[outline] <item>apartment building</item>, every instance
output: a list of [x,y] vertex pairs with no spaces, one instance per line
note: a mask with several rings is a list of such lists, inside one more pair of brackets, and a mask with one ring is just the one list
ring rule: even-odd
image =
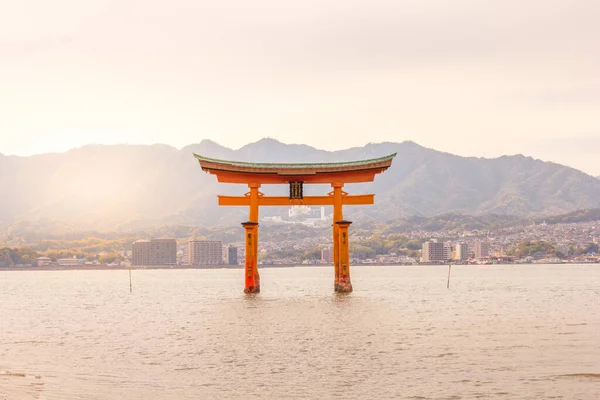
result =
[[439,242],[435,240],[426,242],[422,244],[422,256],[423,262],[428,263],[443,262],[447,261],[447,248],[443,242]]
[[202,240],[190,239],[188,243],[188,247],[189,261],[190,265],[223,265],[223,246],[222,241]]
[[230,245],[228,248],[228,264],[231,265],[238,265],[238,249],[236,246]]
[[151,239],[149,240],[138,240],[132,244],[132,265],[137,266],[162,265],[176,265],[177,249],[176,239]]

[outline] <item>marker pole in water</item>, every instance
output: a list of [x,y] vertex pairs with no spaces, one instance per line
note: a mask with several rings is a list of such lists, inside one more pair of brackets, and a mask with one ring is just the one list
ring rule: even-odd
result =
[[449,264],[448,276],[447,283],[447,288],[449,289],[450,278],[451,268],[451,264]]
[[129,268],[129,277],[130,289],[130,293],[132,293],[132,286],[131,271],[131,265]]

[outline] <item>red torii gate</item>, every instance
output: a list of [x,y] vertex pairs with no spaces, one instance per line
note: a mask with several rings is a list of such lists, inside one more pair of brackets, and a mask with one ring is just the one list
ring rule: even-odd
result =
[[[241,224],[245,230],[245,293],[260,293],[260,279],[257,262],[258,248],[258,206],[279,206],[310,205],[333,206],[333,226],[332,230],[334,271],[334,291],[347,293],[352,291],[350,276],[349,241],[348,229],[352,222],[343,219],[342,205],[353,205],[374,204],[374,194],[350,195],[342,190],[345,183],[372,182],[375,176],[389,168],[396,153],[390,155],[373,159],[347,162],[327,163],[254,163],[214,159],[195,154],[203,171],[216,175],[218,182],[244,184],[248,185],[249,191],[243,196],[218,196],[219,206],[249,206],[249,220]],[[289,184],[289,196],[266,196],[258,190],[264,184]],[[334,189],[325,196],[303,196],[303,186],[305,184],[329,184]]]

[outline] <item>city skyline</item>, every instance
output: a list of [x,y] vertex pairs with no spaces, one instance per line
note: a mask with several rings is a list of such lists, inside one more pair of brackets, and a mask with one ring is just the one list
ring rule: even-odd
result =
[[62,151],[92,143],[168,144],[178,148],[207,138],[234,149],[264,137],[332,150],[375,142],[412,140],[426,147],[463,156],[492,157],[520,153],[597,174],[595,158],[600,148],[600,119],[596,113],[600,104],[600,53],[595,40],[600,34],[600,28],[594,21],[600,5],[590,0],[506,2],[488,5],[472,0],[459,0],[450,7],[445,2],[333,1],[325,5],[311,1],[287,6],[274,1],[262,0],[250,7],[236,0],[219,3],[178,0],[168,4],[157,2],[95,0],[83,3],[67,0],[50,3],[32,0],[7,5],[0,17],[0,72],[3,77],[0,105],[6,112],[0,123],[0,153],[22,155]]

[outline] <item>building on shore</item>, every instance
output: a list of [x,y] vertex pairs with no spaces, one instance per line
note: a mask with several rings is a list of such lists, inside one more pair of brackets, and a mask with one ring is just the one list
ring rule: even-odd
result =
[[448,248],[445,243],[436,240],[432,240],[427,242],[423,243],[422,248],[422,256],[423,262],[428,263],[440,263],[448,261]]
[[489,244],[485,242],[476,242],[474,245],[473,250],[474,254],[474,258],[477,259],[485,258],[489,256]]
[[333,262],[332,255],[332,250],[331,248],[321,249],[321,262],[326,264],[330,264]]
[[454,259],[456,254],[456,247],[450,242],[444,242],[444,247],[443,262]]
[[236,246],[230,245],[228,248],[228,264],[231,265],[238,265],[238,249]]
[[60,266],[75,266],[84,265],[85,263],[85,259],[78,259],[74,256],[71,258],[63,258],[57,259],[57,264]]
[[125,258],[129,258],[128,259],[132,257],[132,248],[133,244],[130,242],[124,242],[122,251],[119,252],[120,255]]
[[188,242],[188,257],[190,265],[223,265],[223,246],[222,241],[204,240],[190,239]]
[[47,266],[52,264],[52,260],[48,257],[38,257],[37,260],[37,265],[41,267],[43,266]]
[[460,261],[464,261],[468,260],[470,255],[468,243],[460,242],[456,244],[455,260]]
[[177,261],[177,245],[175,239],[153,239],[149,240],[138,240],[132,244],[132,265],[136,266],[155,265],[175,265]]

